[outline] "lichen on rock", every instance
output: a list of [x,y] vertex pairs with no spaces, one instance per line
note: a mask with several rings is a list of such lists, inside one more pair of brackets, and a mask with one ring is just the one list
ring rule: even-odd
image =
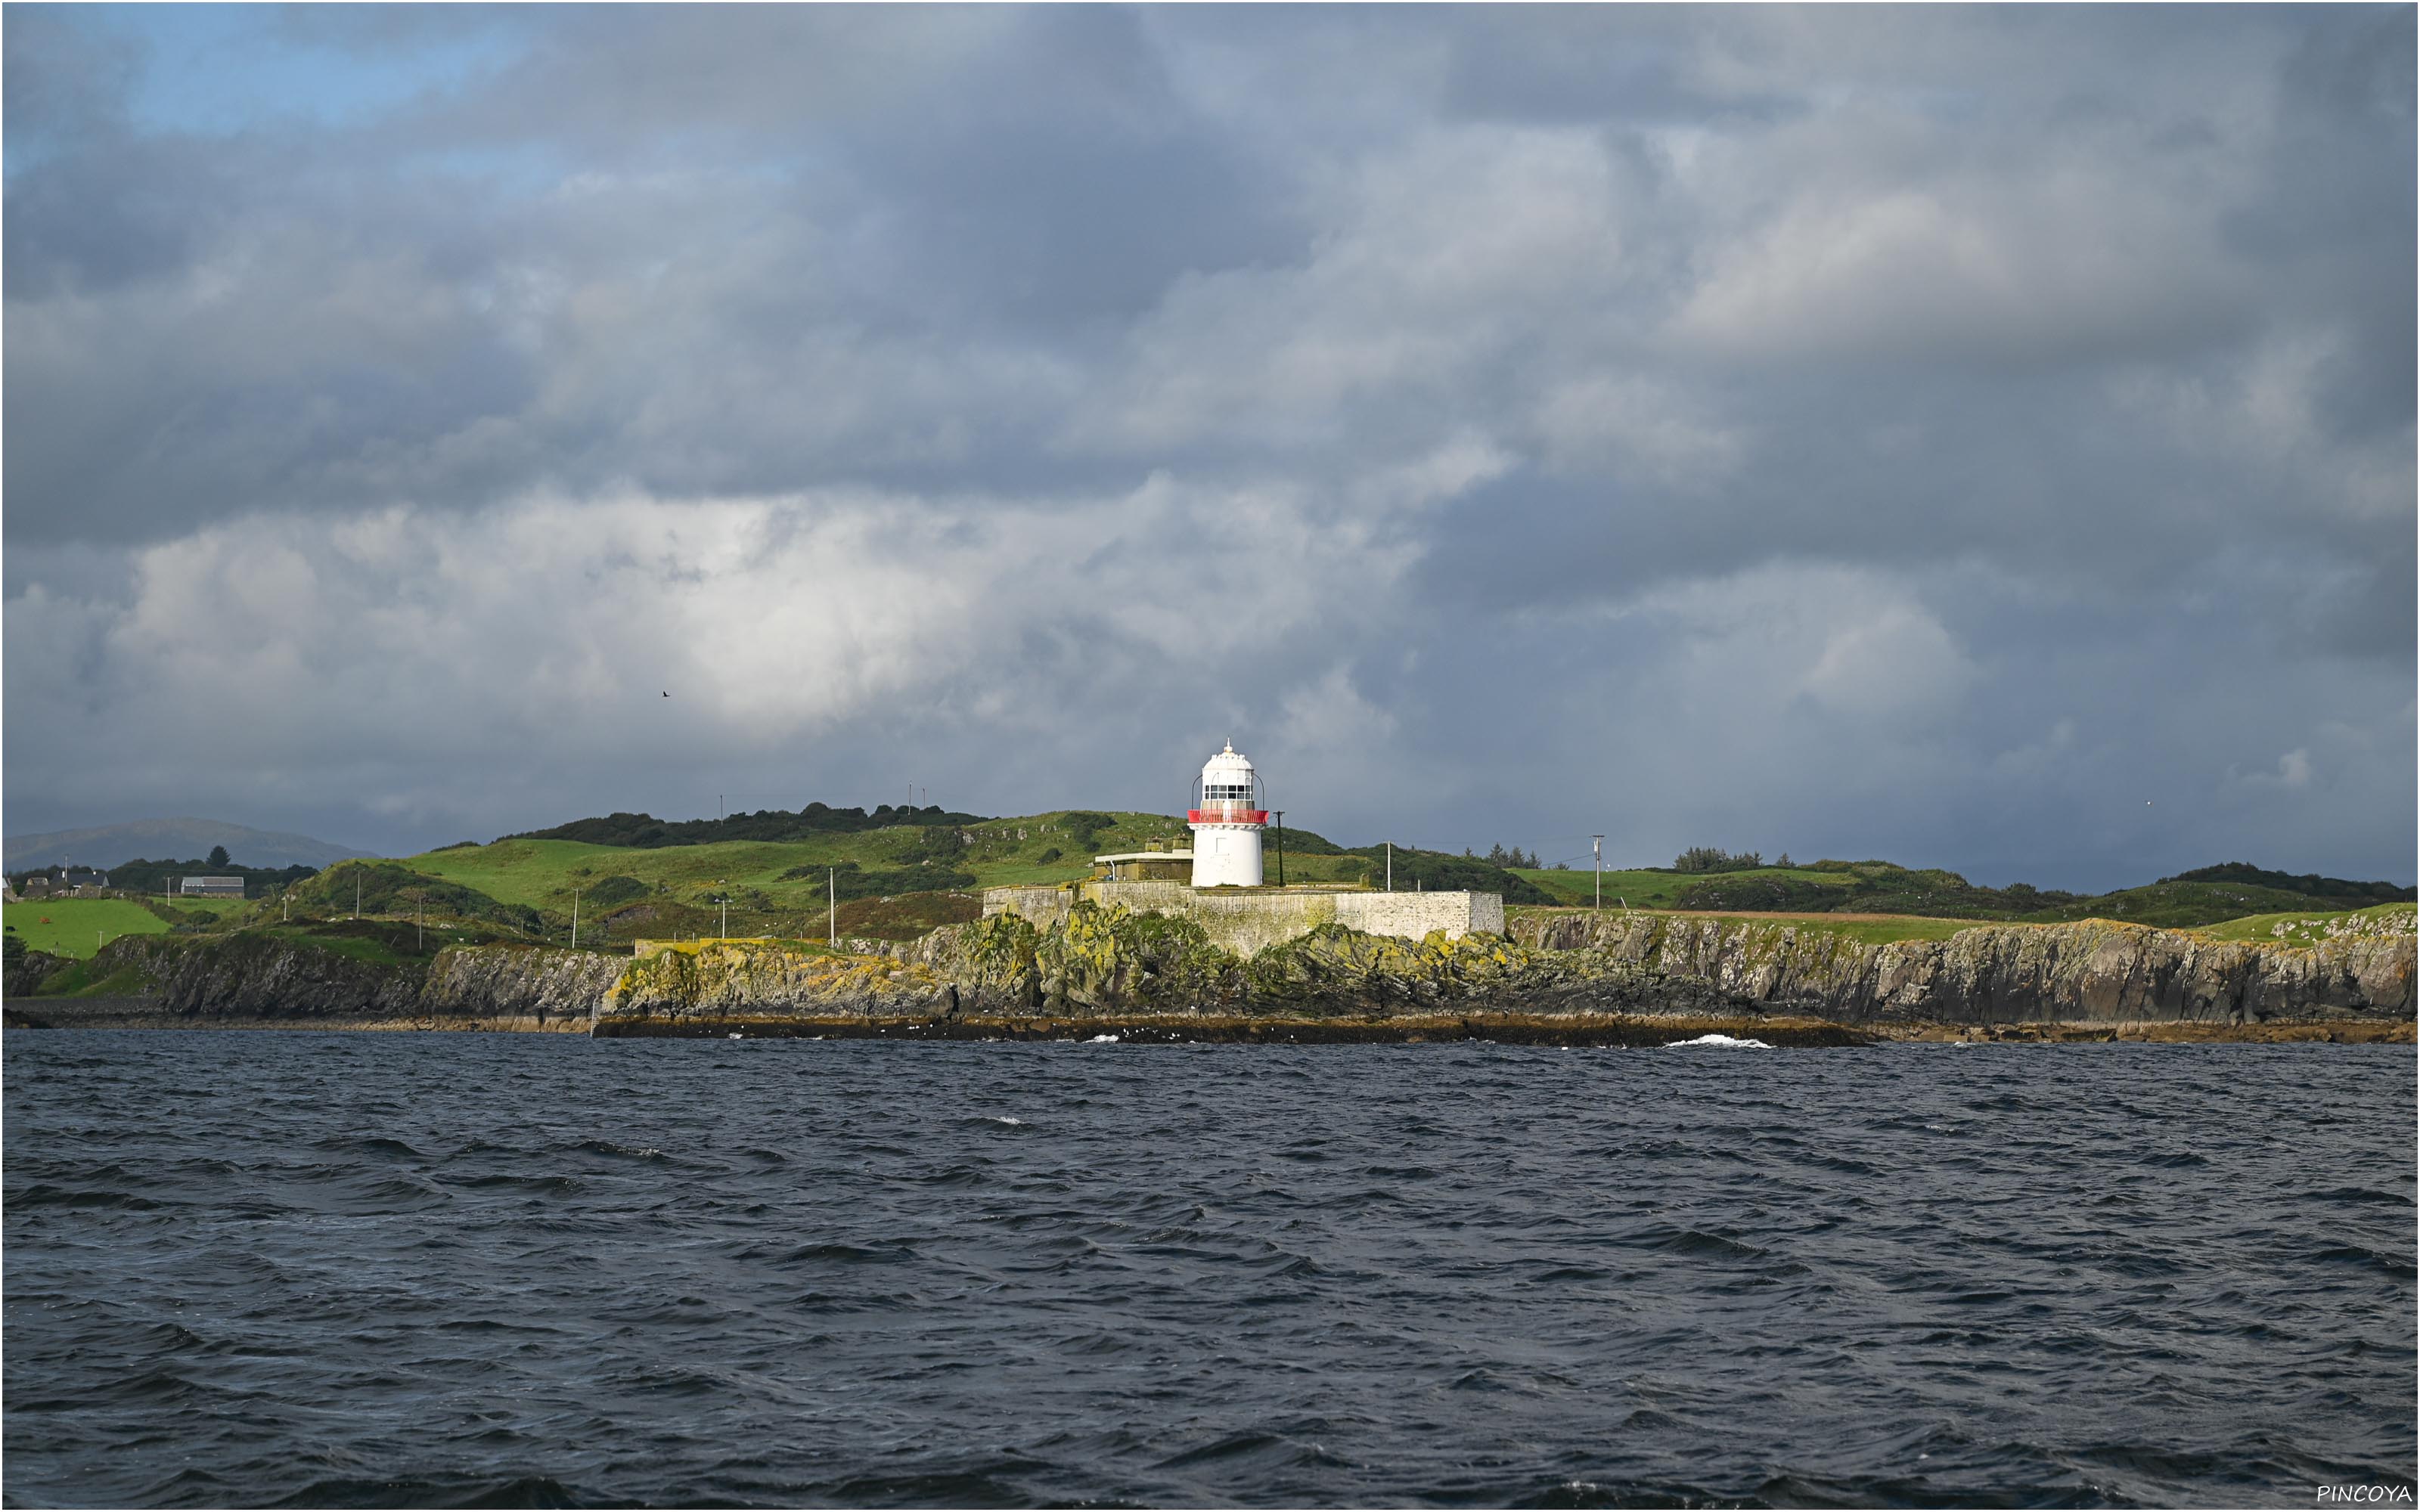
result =
[[2413,943],[2411,934],[2389,929],[2341,932],[2306,949],[2262,941],[2242,942],[2108,920],[2046,925],[1982,925],[1938,939],[1866,944],[1807,923],[1640,914],[1573,914],[1520,918],[1512,933],[1543,949],[1593,953],[1643,964],[1668,978],[1693,978],[1761,1004],[1816,1012],[1845,1022],[2027,1023],[2199,1022],[2243,1024],[2280,1019],[2412,1018]]

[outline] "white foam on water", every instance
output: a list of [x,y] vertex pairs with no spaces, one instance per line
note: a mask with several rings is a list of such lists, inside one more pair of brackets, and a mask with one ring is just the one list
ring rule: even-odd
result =
[[1119,1036],[1112,1034],[1095,1035],[1089,1042],[1094,1043],[1112,1043],[1119,1042]]
[[1738,1039],[1718,1033],[1711,1033],[1690,1040],[1668,1042],[1665,1048],[1691,1047],[1771,1049],[1771,1044],[1753,1039]]
[[1024,1126],[1026,1120],[1009,1116],[985,1116],[988,1121],[993,1121],[1010,1126]]

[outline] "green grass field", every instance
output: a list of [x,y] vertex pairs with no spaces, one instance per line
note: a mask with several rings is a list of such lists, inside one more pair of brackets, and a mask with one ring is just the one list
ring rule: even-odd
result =
[[[1777,925],[1835,935],[1864,944],[1879,944],[1904,940],[1939,939],[1995,921],[1900,916],[1880,918],[1859,918],[1822,913],[1766,916],[1732,915],[1711,913],[1684,916],[1694,920],[1709,920],[1723,924]],[[1569,913],[1571,909],[1516,908],[1507,908],[1508,918]],[[1609,895],[1605,913],[1619,914]],[[1659,911],[1640,909],[1637,912],[1652,913]]]
[[[566,941],[576,903],[582,944],[718,934],[819,938],[827,927],[826,868],[842,867],[839,933],[904,939],[975,915],[985,887],[1059,883],[1087,876],[1094,854],[1183,847],[1190,838],[1181,820],[1168,814],[1072,810],[970,823],[811,834],[801,839],[644,848],[523,838],[445,849],[362,868],[373,917],[454,917],[521,940]],[[1512,874],[1568,906],[1589,906],[1602,882],[1604,907],[1681,908],[1728,919],[1765,911],[1860,941],[1944,937],[1986,920],[2041,923],[2097,917],[2166,927],[2206,927],[2251,913],[2273,924],[2280,909],[2308,908],[2313,901],[2235,881],[2170,882],[2072,901],[1974,887],[1956,874],[1870,861],[1708,873],[1657,869],[1514,871]],[[290,921],[343,919],[349,912],[354,867],[343,864],[294,887]],[[1283,872],[1288,883],[1372,882],[1378,863],[1357,855],[1309,854],[1288,847]],[[277,903],[252,903],[244,918],[256,926],[279,921]],[[1277,881],[1276,838],[1270,833],[1268,879]],[[1838,913],[1889,917],[1843,919]]]
[[[2239,881],[2171,880],[2089,897],[2046,901],[2024,888],[2001,892],[1975,887],[1951,872],[1914,871],[1870,861],[1847,869],[1763,868],[1710,873],[1652,870],[1608,871],[1603,874],[1603,903],[1716,913],[1771,912],[1819,917],[1831,906],[1848,912],[2044,924],[2102,918],[2165,928],[2206,928],[2229,919],[2300,911],[2328,913],[2328,904],[2308,897]],[[1521,871],[1516,873],[1574,905],[1590,905],[1597,879],[1591,872]]]
[[[469,887],[498,900],[569,916],[575,889],[591,899],[613,878],[627,878],[644,890],[633,894],[625,884],[604,887],[605,907],[642,897],[688,904],[708,903],[717,894],[751,892],[777,912],[821,906],[826,895],[822,868],[853,862],[866,872],[943,871],[972,875],[974,887],[1074,880],[1089,874],[1093,855],[1141,850],[1151,841],[1180,847],[1190,839],[1181,821],[1168,816],[1128,812],[1109,814],[1110,824],[1087,830],[1070,825],[1065,812],[989,821],[949,830],[947,846],[936,850],[925,828],[903,826],[777,842],[738,841],[650,849],[611,847],[551,840],[508,840],[428,853],[401,860],[410,869]],[[1288,880],[1327,880],[1345,857],[1288,856]],[[341,866],[330,879],[340,887]]]
[[2165,882],[2116,891],[2026,916],[2035,921],[2056,922],[2100,918],[2163,927],[2205,929],[2230,919],[2304,910],[2316,915],[2329,912],[2325,905],[2294,894],[2256,886],[2204,882]]
[[1938,940],[1993,921],[1899,916],[1884,918],[1843,918],[1816,913],[1785,919],[1737,916],[1692,916],[1714,918],[1727,923],[1763,924],[1791,924],[1802,933],[1818,932],[1841,937],[1862,944],[1882,944],[1911,940]]
[[117,899],[92,898],[15,903],[5,904],[5,928],[30,949],[86,960],[107,940],[130,933],[150,934],[166,933],[168,923],[140,904]]
[[[936,924],[975,916],[981,887],[1006,884],[1061,882],[1087,875],[1094,854],[1181,844],[1187,835],[1181,822],[1162,814],[1061,812],[945,827],[897,826],[775,842],[736,841],[643,849],[554,840],[516,839],[439,850],[388,864],[482,893],[501,904],[538,911],[533,937],[566,937],[577,905],[583,939],[710,934],[726,926],[733,934],[820,937],[827,925],[826,867],[842,867],[841,932],[911,938]],[[349,868],[340,865],[297,889],[298,905],[319,918],[341,918],[348,910]],[[255,920],[275,919],[274,903],[254,908]],[[851,897],[848,865],[859,868]]]
[[[1062,811],[950,826],[904,825],[778,841],[733,841],[654,848],[609,846],[564,840],[515,839],[448,848],[372,866],[364,877],[370,896],[381,892],[376,868],[403,869],[543,917],[520,920],[529,938],[566,939],[576,903],[584,941],[730,933],[819,937],[827,927],[826,868],[841,867],[840,933],[910,939],[938,925],[975,918],[984,887],[1067,882],[1088,875],[1096,854],[1185,847],[1191,837],[1173,816],[1135,812]],[[349,913],[351,868],[341,864],[294,889],[295,918],[342,918]],[[1283,864],[1288,883],[1359,881],[1373,864],[1357,856],[1289,851]],[[391,918],[405,908],[390,877],[384,904],[368,910]],[[431,909],[493,914],[469,900],[438,901]],[[265,902],[250,909],[255,925],[278,919],[277,903]],[[1278,873],[1272,835],[1268,875]]]
[[[1632,907],[1669,908],[1682,889],[1709,881],[1713,874],[1653,870],[1608,870],[1602,873],[1604,905],[1616,906],[1624,899]],[[1563,871],[1515,869],[1515,873],[1571,904],[1587,906],[1593,902],[1600,874],[1585,870]],[[1776,879],[1848,890],[1855,880],[1849,874],[1796,869],[1765,868],[1720,874],[1725,879]]]
[[[2415,929],[2415,904],[2399,903],[2355,910],[2313,910],[2264,914],[2191,928],[2190,932],[2218,939],[2308,947],[2347,933],[2412,934]],[[1897,916],[1882,918],[1854,918],[1822,913],[1758,916],[1712,913],[1688,916],[1728,923],[1789,925],[1803,931],[1818,931],[1867,944],[1922,939],[1944,939],[1969,928],[2037,925],[2066,920],[1999,920]],[[1507,916],[1561,913],[1570,910],[1510,908]],[[2137,919],[2118,920],[2165,928],[2179,927]],[[2077,917],[2112,918],[2106,914],[2085,914]]]

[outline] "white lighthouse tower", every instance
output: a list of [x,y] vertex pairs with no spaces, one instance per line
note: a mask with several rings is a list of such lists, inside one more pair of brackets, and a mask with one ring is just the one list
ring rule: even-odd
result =
[[1194,833],[1192,886],[1197,888],[1225,886],[1260,887],[1264,880],[1262,836],[1269,816],[1259,804],[1254,769],[1247,758],[1233,751],[1231,743],[1207,762],[1202,772],[1198,805],[1188,811],[1188,822]]

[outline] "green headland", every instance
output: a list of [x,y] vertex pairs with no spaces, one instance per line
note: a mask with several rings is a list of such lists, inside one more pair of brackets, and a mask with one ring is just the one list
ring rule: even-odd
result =
[[[1181,821],[1166,814],[1076,810],[995,819],[933,810],[810,809],[666,824],[643,814],[613,814],[483,843],[462,842],[408,857],[346,862],[239,901],[121,897],[34,899],[7,905],[7,938],[22,948],[80,958],[122,933],[213,933],[238,927],[310,933],[325,923],[356,918],[411,921],[455,944],[490,939],[568,944],[576,918],[582,947],[621,945],[636,937],[756,936],[905,941],[979,917],[984,887],[1080,880],[1096,854],[1182,848],[1189,836]],[[1956,872],[1874,860],[1764,864],[1761,857],[1695,849],[1666,868],[1545,869],[1400,844],[1391,847],[1392,884],[1399,889],[1497,891],[1512,909],[1591,907],[1786,918],[1862,943],[1942,938],[1978,922],[2053,923],[2096,918],[2204,932],[2226,939],[2316,939],[2331,920],[2379,908],[2410,907],[2412,888],[2224,864],[2100,895],[1972,884]],[[1389,870],[1388,844],[1341,845],[1312,831],[1288,828],[1281,842],[1286,881],[1382,887]],[[1266,841],[1270,880],[1278,878],[1279,837]]]
[[[397,858],[347,861],[235,900],[32,895],[7,906],[7,982],[13,1024],[316,1021],[364,1026],[569,1027],[686,1034],[726,1023],[752,1032],[1071,1033],[1109,1014],[1228,1014],[1241,1035],[1271,1014],[1310,1013],[1336,1034],[1497,1033],[1524,1012],[1612,1016],[1588,1035],[1680,1033],[1632,1023],[1686,1008],[1720,1033],[1811,1013],[1791,1035],[1924,1034],[1945,1026],[2067,1025],[2058,1033],[2110,1034],[2138,1021],[2219,1034],[2410,1034],[2415,923],[2412,889],[2228,863],[2098,895],[1974,884],[1957,873],[1877,860],[1791,862],[1697,848],[1664,867],[1541,869],[1518,850],[1460,855],[1383,843],[1350,846],[1289,827],[1281,847],[1285,881],[1419,890],[1497,891],[1507,901],[1505,932],[1407,943],[1327,925],[1284,949],[1240,957],[1214,946],[1194,922],[1085,903],[1058,926],[983,917],[983,888],[1082,880],[1095,855],[1183,848],[1188,832],[1168,814],[1078,810],[999,819],[929,810],[810,810],[670,824],[625,813]],[[632,956],[641,940],[692,942],[672,956]],[[1154,1019],[1127,1024],[1137,1033],[1193,1033]],[[1273,831],[1265,843],[1273,884],[1280,847]]]

